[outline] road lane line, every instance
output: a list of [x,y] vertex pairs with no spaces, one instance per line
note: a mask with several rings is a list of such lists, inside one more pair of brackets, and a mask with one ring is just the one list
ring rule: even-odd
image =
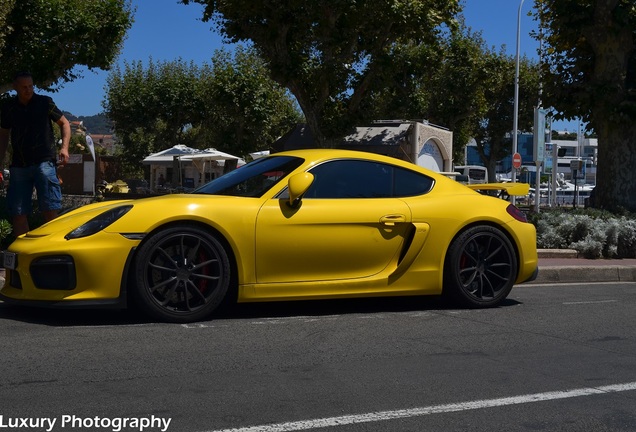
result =
[[252,426],[238,428],[204,431],[207,432],[289,432],[347,425],[361,423],[365,423],[407,418],[436,414],[464,411],[488,408],[548,401],[594,395],[615,393],[636,390],[636,382],[632,382],[592,388],[584,388],[540,393],[493,399],[480,400],[408,409],[376,412],[363,414],[342,416],[273,424]]
[[616,300],[600,300],[598,301],[588,301],[568,302],[564,302],[563,305],[571,305],[594,304],[611,303],[615,303],[618,301]]

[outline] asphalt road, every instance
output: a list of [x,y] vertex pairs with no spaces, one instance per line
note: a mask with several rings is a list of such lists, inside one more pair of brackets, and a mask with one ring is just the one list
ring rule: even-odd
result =
[[[15,308],[0,303],[0,431],[117,431],[118,424],[122,431],[224,432],[325,431],[636,431],[636,283],[516,286],[504,307],[488,310],[451,310],[435,299],[420,298],[244,305],[215,320],[189,325],[146,323],[125,312],[78,312]],[[24,427],[27,420],[38,427]]]

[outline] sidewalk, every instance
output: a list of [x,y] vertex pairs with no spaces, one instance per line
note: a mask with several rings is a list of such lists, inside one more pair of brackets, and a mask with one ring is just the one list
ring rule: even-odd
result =
[[532,284],[547,283],[605,282],[636,282],[636,259],[587,259],[578,257],[576,251],[570,250],[543,250],[538,250],[539,258],[539,273],[537,279],[528,283]]

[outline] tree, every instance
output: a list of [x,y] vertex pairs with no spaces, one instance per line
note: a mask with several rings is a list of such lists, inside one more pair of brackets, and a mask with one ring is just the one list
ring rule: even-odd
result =
[[464,150],[469,141],[477,136],[483,123],[490,100],[485,93],[489,90],[490,76],[493,72],[486,64],[486,59],[492,55],[480,33],[471,31],[462,21],[457,30],[450,33],[444,42],[442,54],[437,68],[433,68],[433,76],[420,84],[420,92],[425,94],[419,98],[428,101],[421,114],[432,122],[449,128],[453,133],[453,151],[455,160],[463,160]]
[[217,51],[214,56],[211,74],[204,84],[204,103],[209,109],[201,129],[206,142],[214,143],[217,148],[241,155],[260,150],[267,150],[272,143],[295,124],[302,121],[302,117],[288,92],[269,78],[267,65],[257,54],[255,50],[238,47],[232,55],[226,51]]
[[8,20],[10,12],[12,11],[15,4],[15,0],[0,0],[0,53],[4,48],[9,26]]
[[545,98],[547,104],[556,108],[556,119],[580,117],[598,136],[597,184],[591,197],[591,205],[613,211],[622,210],[636,211],[636,124],[636,9],[632,0],[537,0],[536,18],[544,27],[543,42],[546,47],[543,66]]
[[200,66],[180,60],[165,62],[155,62],[150,58],[147,68],[139,61],[124,64],[124,71],[117,67],[108,75],[106,98],[104,105],[107,115],[115,123],[115,131],[125,152],[120,155],[130,170],[138,169],[140,161],[149,154],[180,144],[201,149],[211,147],[244,157],[250,152],[264,149],[278,137],[289,130],[300,118],[290,95],[269,78],[265,64],[254,51],[238,47],[233,56],[224,51],[217,51],[212,59],[213,65],[205,64]]
[[330,0],[321,1],[289,0],[282,2],[272,2],[248,0],[182,0],[183,4],[198,3],[205,6],[203,19],[215,21],[220,31],[232,42],[250,41],[269,65],[272,78],[281,85],[289,89],[298,101],[318,147],[331,147],[348,131],[359,122],[362,114],[360,108],[371,87],[385,76],[383,69],[390,65],[391,49],[396,42],[410,40],[436,45],[443,24],[453,25],[453,18],[459,9],[459,0],[364,0],[352,1]]
[[191,62],[187,63],[179,59],[167,62],[154,62],[151,57],[146,68],[141,61],[125,62],[123,70],[117,66],[108,74],[106,88],[106,97],[103,103],[106,115],[113,121],[119,144],[124,151],[119,155],[126,169],[132,174],[137,170],[142,159],[152,153],[180,144],[196,147],[197,129],[205,115],[205,105],[202,92],[202,77],[211,74],[209,65],[198,66]]
[[33,74],[34,82],[38,87],[55,91],[55,85],[74,80],[79,76],[75,66],[84,66],[91,70],[96,68],[107,70],[119,52],[126,33],[133,21],[130,0],[0,0],[0,94],[10,90],[13,76],[17,71],[28,70]]
[[[490,181],[494,181],[497,161],[511,154],[510,130],[513,124],[515,60],[503,52],[488,48],[480,33],[474,33],[460,21],[459,26],[447,34],[439,47],[433,47],[414,43],[397,46],[394,50],[393,67],[389,69],[393,75],[385,81],[392,83],[377,91],[370,101],[375,107],[375,117],[424,118],[435,124],[449,128],[453,133],[454,159],[462,160],[465,146],[473,137],[477,143],[477,150],[484,165],[489,168]],[[521,130],[531,130],[533,122],[533,112],[538,100],[538,65],[524,57],[520,63],[520,86],[519,125]]]
[[[496,163],[512,153],[512,138],[510,133],[513,124],[514,106],[514,91],[515,59],[502,52],[485,52],[484,67],[487,72],[487,78],[483,83],[483,90],[486,103],[486,109],[474,135],[477,145],[477,151],[482,162],[488,169],[489,181],[495,181]],[[534,120],[534,109],[539,103],[539,67],[537,63],[523,56],[520,60],[518,127],[520,131],[532,131]]]

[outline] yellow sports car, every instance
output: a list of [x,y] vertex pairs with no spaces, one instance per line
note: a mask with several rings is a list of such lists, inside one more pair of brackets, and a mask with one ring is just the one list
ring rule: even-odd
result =
[[253,161],[189,193],[130,200],[107,201],[78,208],[16,239],[4,254],[6,281],[0,293],[3,301],[45,306],[126,307],[131,301],[156,319],[172,322],[189,322],[209,318],[225,298],[242,302],[379,296],[446,295],[463,307],[493,307],[503,302],[515,284],[533,279],[537,271],[536,233],[521,211],[505,200],[480,194],[447,177],[397,159],[364,152],[336,150],[303,150],[279,153]]

